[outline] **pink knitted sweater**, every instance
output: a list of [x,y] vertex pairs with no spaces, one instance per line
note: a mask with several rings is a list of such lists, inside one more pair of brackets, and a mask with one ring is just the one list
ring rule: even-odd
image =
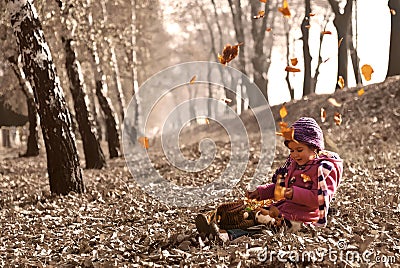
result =
[[[336,153],[325,151],[321,151],[317,158],[309,162],[304,166],[300,166],[292,159],[287,169],[287,174],[284,180],[285,187],[293,187],[293,198],[290,200],[286,199],[275,204],[285,218],[289,220],[300,221],[307,223],[313,223],[316,225],[325,226],[327,213],[330,202],[341,180],[343,168],[343,162]],[[274,194],[275,183],[256,187],[259,192],[261,199],[268,199],[273,198]]]

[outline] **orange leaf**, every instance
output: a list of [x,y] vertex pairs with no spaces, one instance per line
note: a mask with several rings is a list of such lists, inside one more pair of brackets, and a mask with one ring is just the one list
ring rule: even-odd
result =
[[374,71],[372,67],[370,65],[366,64],[365,64],[361,67],[361,71],[366,81],[370,81],[371,80],[371,76]]
[[195,74],[191,79],[189,83],[192,84],[194,84],[196,80],[197,76]]
[[364,88],[360,88],[362,89],[359,89],[357,93],[358,93],[358,96],[362,96],[365,92]]
[[329,103],[336,107],[341,107],[341,104],[336,101],[337,100],[333,98],[329,98],[328,101]]
[[325,122],[326,118],[326,111],[322,106],[321,108],[320,116],[321,118],[321,122]]
[[289,129],[288,126],[286,122],[281,121],[280,123],[279,121],[280,128],[280,132],[278,132],[275,134],[284,137],[285,140],[290,140],[295,141],[294,138],[294,128],[290,127]]
[[396,11],[394,9],[390,9],[390,13],[393,15],[396,15]]
[[298,62],[298,59],[296,58],[292,58],[291,60],[291,64],[294,66],[296,66]]
[[272,28],[267,28],[266,30],[267,32],[271,32],[272,30]]
[[218,60],[219,60],[221,64],[225,65],[235,58],[238,55],[239,51],[239,46],[243,44],[244,43],[239,43],[239,44],[232,46],[229,44],[227,44],[224,48],[222,52],[222,55],[218,54]]
[[265,3],[266,3],[266,0],[259,0],[260,2]]
[[283,17],[290,17],[291,15],[287,1],[288,0],[283,0],[283,7],[279,7],[278,10],[280,12],[285,16]]
[[300,69],[289,66],[288,65],[285,69],[285,71],[290,72],[300,72]]
[[301,178],[302,178],[304,183],[308,182],[312,181],[311,180],[310,176],[309,176],[305,174],[301,174]]
[[138,141],[142,146],[143,148],[148,149],[149,147],[149,139],[147,137],[141,136],[137,139]]
[[313,13],[309,13],[310,18],[311,17],[315,16],[315,14]]
[[340,124],[341,126],[342,120],[342,115],[340,113],[336,112],[335,112],[334,116],[334,120],[335,124],[339,126]]
[[321,33],[322,35],[327,34],[332,34],[332,32],[330,31],[322,31]]
[[253,19],[259,19],[264,17],[265,15],[265,11],[261,10],[261,12],[260,10],[256,16],[253,16]]
[[280,109],[279,114],[280,112],[280,116],[283,120],[287,115],[288,113],[286,107],[285,108],[285,103],[283,103],[281,108]]
[[338,80],[338,84],[341,89],[343,89],[345,85],[345,82],[343,77],[341,76],[339,76]]
[[339,39],[338,43],[338,47],[340,47],[343,40],[343,37]]

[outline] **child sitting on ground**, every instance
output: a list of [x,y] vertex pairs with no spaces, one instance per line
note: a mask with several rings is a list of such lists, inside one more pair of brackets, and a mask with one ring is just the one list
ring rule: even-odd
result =
[[[306,117],[302,117],[292,124],[291,128],[294,130],[293,137],[285,139],[284,143],[290,150],[290,154],[284,165],[276,170],[272,178],[273,183],[265,185],[258,186],[256,190],[246,192],[246,198],[260,200],[273,199],[275,190],[279,188],[283,191],[284,198],[271,205],[277,208],[282,216],[287,227],[292,230],[299,227],[302,223],[311,224],[318,226],[325,226],[327,222],[327,214],[330,202],[340,182],[343,169],[343,163],[339,156],[335,153],[324,150],[324,142],[323,133],[320,127],[313,118]],[[211,233],[215,236],[219,237],[224,241],[231,240],[243,235],[250,235],[256,232],[241,229],[221,230],[216,223],[210,223],[208,219],[200,214],[196,219],[196,227],[200,233]]]

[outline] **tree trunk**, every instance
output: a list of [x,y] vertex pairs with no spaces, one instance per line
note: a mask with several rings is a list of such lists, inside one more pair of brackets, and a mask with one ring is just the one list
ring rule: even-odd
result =
[[[228,0],[230,7],[232,15],[233,23],[235,31],[236,37],[238,43],[243,42],[244,42],[245,38],[243,25],[242,20],[242,10],[240,0],[235,0],[235,3],[233,4],[232,0]],[[247,75],[246,68],[245,54],[245,50],[244,48],[246,44],[244,44],[238,49],[240,49],[239,56],[239,70],[243,73]]]
[[312,92],[311,81],[311,63],[312,59],[309,48],[309,29],[305,27],[310,24],[309,23],[309,18],[311,11],[311,7],[310,0],[305,0],[305,15],[301,25],[302,36],[303,46],[304,68],[303,94],[303,96],[309,95],[310,94],[314,92]]
[[[120,113],[120,119],[122,123],[125,117],[125,111],[126,107],[125,102],[125,98],[120,77],[119,69],[115,51],[115,48],[111,38],[109,37],[105,37],[105,39],[110,50],[111,60],[110,58],[110,63],[113,74],[114,81],[117,93],[117,99],[119,107]],[[101,0],[100,3],[101,3],[103,18],[103,22],[104,28],[106,24],[107,26],[108,20],[106,2],[105,0]]]
[[38,124],[38,119],[37,107],[34,99],[33,90],[29,83],[25,78],[23,71],[19,68],[17,59],[14,57],[9,57],[8,60],[9,61],[14,73],[17,77],[21,88],[26,98],[28,111],[29,129],[29,133],[27,141],[27,149],[25,153],[20,156],[25,157],[38,156],[39,154],[39,147]]
[[[289,32],[288,22],[286,20],[285,22],[285,26],[286,44],[286,57],[288,65],[289,65],[290,59],[290,52],[289,54],[290,49]],[[285,80],[288,86],[289,91],[291,99],[292,100],[294,100],[294,90],[291,85],[290,78],[290,73],[288,72],[286,72],[286,75]]]
[[89,109],[89,105],[87,96],[80,65],[76,58],[76,54],[71,45],[72,39],[64,40],[66,62],[65,64],[70,82],[70,86],[71,94],[73,98],[76,117],[77,123],[78,121],[79,130],[82,140],[86,164],[86,168],[91,169],[100,169],[106,165],[105,157],[96,136],[96,131],[95,121]]
[[47,155],[47,163],[51,192],[58,194],[67,194],[71,191],[82,193],[84,188],[77,150],[74,136],[71,130],[71,116],[66,104],[49,48],[45,40],[40,22],[38,19],[38,15],[31,1],[19,0],[8,0],[8,9],[10,13],[11,22],[23,61],[23,70],[35,92],[35,97],[38,104],[38,108]]
[[349,34],[349,27],[352,27],[352,22],[351,18],[352,14],[352,8],[353,0],[347,0],[343,13],[340,12],[339,3],[334,0],[328,0],[334,12],[335,16],[334,21],[333,21],[336,28],[339,39],[343,38],[340,46],[338,50],[338,76],[342,76],[346,87],[348,84],[348,71],[347,73],[348,65],[348,57],[349,37],[348,32]]
[[387,77],[398,75],[400,75],[400,0],[389,0],[389,8],[395,10],[396,15],[391,15],[391,29],[390,42],[389,61]]
[[[254,82],[258,87],[261,91],[267,100],[268,99],[267,92],[267,82],[264,76],[266,77],[266,67],[267,57],[264,51],[264,41],[268,16],[270,12],[269,7],[269,2],[267,1],[264,6],[265,16],[260,20],[262,20],[261,24],[259,19],[252,19],[252,26],[251,30],[253,42],[253,51],[254,51],[252,59],[251,59],[254,71]],[[251,14],[256,15],[259,11],[262,4],[258,1],[251,1]],[[261,100],[254,100],[259,101],[253,105],[257,106],[265,103]]]
[[[105,119],[107,138],[109,153],[110,158],[120,157],[120,144],[119,135],[118,128],[119,130],[118,120],[116,116],[110,99],[106,95],[107,90],[107,86],[101,65],[97,47],[97,44],[95,40],[95,31],[92,18],[92,14],[89,8],[88,23],[90,27],[93,32],[90,36],[91,47],[90,48],[92,57],[94,62],[93,69],[95,76],[96,95],[98,99],[99,104],[103,112]],[[87,0],[87,6],[91,7],[91,0]]]
[[137,59],[136,48],[137,44],[136,31],[137,33],[136,25],[137,21],[136,12],[137,11],[136,6],[136,0],[131,0],[131,56],[130,58],[131,62],[131,66],[132,80],[133,90],[132,95],[133,93],[132,100],[135,105],[135,111],[134,120],[132,128],[135,128],[136,133],[137,131],[136,129],[139,125],[140,102],[140,101],[137,94],[138,94],[139,88],[138,78],[137,63]]

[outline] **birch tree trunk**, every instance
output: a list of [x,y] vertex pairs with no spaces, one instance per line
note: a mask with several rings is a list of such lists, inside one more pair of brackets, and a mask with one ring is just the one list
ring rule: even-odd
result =
[[87,0],[87,6],[89,7],[88,22],[90,28],[92,32],[90,34],[90,41],[91,45],[90,50],[94,62],[93,69],[95,78],[96,94],[97,97],[105,118],[107,138],[109,153],[110,158],[120,157],[120,140],[118,131],[119,127],[118,120],[115,114],[111,101],[107,96],[107,85],[105,80],[105,76],[101,67],[99,53],[98,55],[97,43],[95,40],[96,37],[94,33],[92,14],[90,9],[91,5],[91,1]]
[[51,192],[58,194],[67,194],[71,191],[82,193],[84,188],[78,154],[76,147],[75,138],[71,128],[71,116],[66,104],[63,92],[56,71],[49,48],[45,40],[40,22],[36,11],[30,0],[8,0],[8,10],[10,14],[12,27],[17,40],[19,51],[22,56],[23,68],[25,75],[34,89],[36,101],[38,104],[38,109],[47,155],[47,165]]
[[89,109],[89,100],[86,95],[86,89],[83,81],[83,77],[80,65],[76,58],[76,54],[71,45],[72,39],[64,40],[66,62],[65,64],[70,82],[70,88],[74,103],[76,118],[79,127],[79,131],[82,139],[83,147],[85,156],[86,168],[91,169],[100,169],[106,165],[105,158],[99,142],[96,136],[96,131],[95,121]]

